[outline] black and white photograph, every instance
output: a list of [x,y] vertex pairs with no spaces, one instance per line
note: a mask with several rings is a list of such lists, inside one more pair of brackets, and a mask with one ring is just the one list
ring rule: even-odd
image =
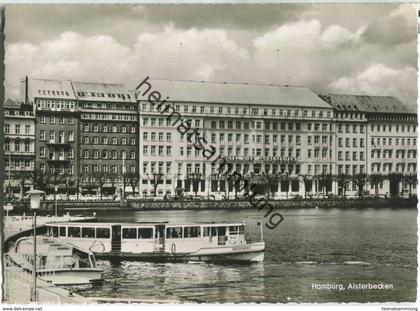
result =
[[62,304],[132,306],[146,305],[261,304],[293,305],[298,304],[376,304],[376,310],[394,310],[388,306],[406,306],[405,310],[417,310],[417,208],[417,65],[418,7],[414,4],[352,3],[296,4],[204,3],[188,4],[8,4],[0,7],[1,32],[0,67],[1,134],[2,272],[2,310],[24,311],[9,306]]

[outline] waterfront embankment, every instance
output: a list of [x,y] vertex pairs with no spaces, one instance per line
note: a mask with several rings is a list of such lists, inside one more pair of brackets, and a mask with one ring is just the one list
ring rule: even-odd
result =
[[[101,210],[183,210],[187,209],[196,210],[232,210],[253,209],[252,205],[246,200],[224,200],[220,201],[210,200],[180,200],[174,201],[132,200],[123,203],[116,201],[58,201],[57,206],[60,213],[64,212],[82,210],[100,211]],[[386,208],[390,207],[395,208],[417,208],[417,198],[400,198],[392,199],[376,198],[346,199],[336,198],[332,199],[312,198],[313,199],[269,200],[269,203],[276,209],[341,208]],[[18,214],[29,210],[29,202],[13,202],[14,208],[13,212]],[[55,201],[44,201],[42,204],[42,209],[44,213],[54,213],[55,205]]]

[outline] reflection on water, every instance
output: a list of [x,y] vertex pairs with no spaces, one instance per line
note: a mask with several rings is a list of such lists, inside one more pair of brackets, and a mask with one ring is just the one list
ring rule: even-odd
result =
[[[186,302],[330,302],[338,301],[357,302],[416,301],[417,248],[417,239],[416,210],[400,209],[368,209],[364,210],[348,209],[310,210],[282,210],[285,220],[276,230],[264,229],[264,238],[267,246],[265,262],[251,265],[226,265],[202,263],[153,263],[128,261],[119,263],[111,263],[105,260],[99,263],[105,270],[105,283],[101,286],[80,293],[84,295],[109,297],[170,299]],[[139,221],[169,221],[173,223],[186,223],[206,221],[236,221],[247,220],[256,237],[260,228],[254,224],[260,215],[256,210],[245,211],[161,211],[120,213],[108,212],[98,215],[100,220],[128,222]],[[349,290],[341,291],[313,290],[312,283],[341,283],[347,286],[351,282],[360,283],[390,283],[395,288],[391,291],[379,290]]]

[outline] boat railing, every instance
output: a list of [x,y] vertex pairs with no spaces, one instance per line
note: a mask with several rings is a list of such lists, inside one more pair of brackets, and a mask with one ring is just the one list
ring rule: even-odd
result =
[[[30,303],[33,287],[33,280],[32,271],[24,268],[16,263],[15,259],[16,259],[15,255],[22,255],[20,254],[4,254],[4,268],[3,272],[4,296],[5,301],[16,303]],[[37,287],[37,301],[44,303],[62,303],[60,296],[47,290],[47,289],[41,287],[50,286],[40,283]]]

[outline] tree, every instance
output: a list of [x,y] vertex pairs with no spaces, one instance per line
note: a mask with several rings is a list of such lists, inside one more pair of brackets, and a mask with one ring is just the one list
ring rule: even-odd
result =
[[38,189],[44,191],[45,191],[47,187],[47,183],[48,177],[44,172],[39,169],[35,169],[32,173],[31,175],[32,183],[34,187],[34,189]]
[[398,197],[399,193],[399,183],[402,181],[403,175],[399,173],[389,173],[388,176],[389,183],[390,195],[392,198]]
[[147,175],[153,187],[154,191],[154,192],[153,196],[156,197],[157,195],[157,190],[158,186],[161,182],[163,179],[163,174],[161,173],[152,173],[152,176],[148,175]]
[[411,198],[412,194],[412,188],[416,186],[418,181],[417,180],[417,176],[414,174],[411,174],[404,176],[404,181],[408,184],[409,188],[409,195]]
[[364,173],[358,173],[360,174],[353,175],[353,181],[355,182],[358,189],[358,197],[361,198],[363,197],[363,192],[365,184],[368,182],[368,178],[366,174]]
[[102,200],[103,196],[103,187],[107,179],[107,175],[103,171],[99,171],[94,173],[93,174],[92,178],[96,181],[95,182],[99,189],[100,193],[100,200]]
[[262,180],[266,186],[266,192],[268,196],[267,198],[270,199],[270,195],[271,193],[274,197],[274,193],[278,191],[279,183],[281,179],[282,178],[280,174],[274,173],[266,173],[264,172],[261,176]]
[[191,173],[187,175],[188,180],[192,183],[193,190],[195,193],[195,197],[197,197],[199,185],[200,182],[202,177],[201,173]]
[[113,190],[115,194],[115,185],[119,177],[118,174],[114,173],[111,172],[106,174],[108,182],[111,184],[111,187]]
[[331,185],[332,181],[332,175],[330,174],[326,174],[322,173],[321,175],[317,175],[316,177],[317,181],[318,179],[319,187],[321,187],[323,196],[328,196],[328,187]]
[[129,183],[132,188],[132,195],[135,196],[135,190],[139,183],[140,179],[140,174],[139,176],[138,172],[131,172],[129,173],[128,174],[128,179]]
[[350,176],[346,174],[343,173],[336,175],[334,178],[337,183],[338,188],[341,188],[342,190],[341,194],[342,198],[346,198],[347,185],[351,180],[351,176]]
[[23,197],[25,190],[26,181],[30,181],[31,180],[31,176],[30,172],[24,171],[19,171],[14,174],[15,179],[19,180],[21,196],[21,199],[23,199]]
[[312,188],[312,180],[313,180],[311,175],[304,174],[300,174],[299,176],[304,185],[304,198],[306,199],[307,197],[308,189]]
[[372,174],[369,176],[369,180],[370,184],[374,186],[375,190],[375,196],[378,196],[379,194],[379,184],[384,181],[384,176],[380,174]]

